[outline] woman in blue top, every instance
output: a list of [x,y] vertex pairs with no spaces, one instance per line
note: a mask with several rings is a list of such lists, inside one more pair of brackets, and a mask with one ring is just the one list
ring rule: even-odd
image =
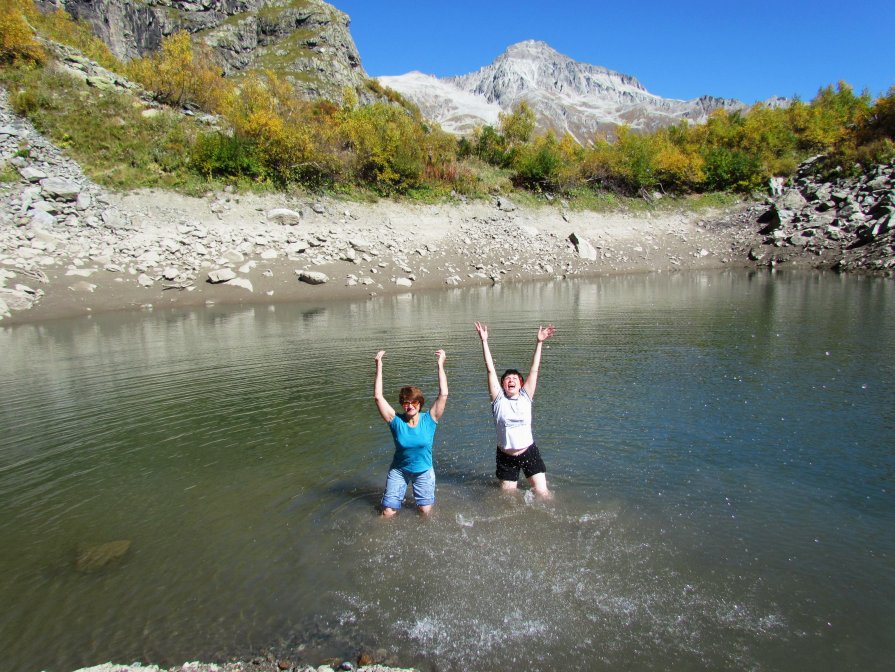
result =
[[399,403],[404,412],[398,415],[383,395],[382,374],[382,361],[385,351],[380,351],[375,355],[376,369],[374,384],[374,399],[379,413],[389,426],[395,445],[395,450],[381,504],[383,517],[393,517],[401,507],[408,484],[412,484],[415,501],[420,513],[429,514],[435,502],[435,477],[432,459],[432,450],[437,424],[445,409],[448,393],[447,379],[444,368],[445,351],[439,348],[436,352],[439,387],[438,395],[429,412],[422,412],[424,398],[420,388],[408,386],[400,388]]

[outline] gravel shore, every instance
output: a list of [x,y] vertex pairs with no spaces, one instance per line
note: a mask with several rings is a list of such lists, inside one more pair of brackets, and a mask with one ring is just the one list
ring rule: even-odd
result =
[[154,665],[145,666],[139,665],[125,665],[109,663],[80,669],[74,672],[337,672],[341,670],[351,670],[355,672],[417,672],[412,668],[405,668],[389,667],[377,664],[357,666],[347,663],[331,665],[327,664],[316,667],[296,665],[284,660],[277,661],[257,660],[257,661],[216,664],[193,662],[187,662],[180,666],[168,668],[160,668]]
[[[519,209],[506,198],[447,205],[422,205],[384,201],[368,204],[334,200],[218,193],[196,198],[156,191],[109,193],[90,185],[90,208],[100,215],[83,215],[74,203],[48,224],[38,226],[23,213],[21,203],[29,184],[25,181],[0,188],[0,216],[8,222],[0,228],[0,286],[21,290],[17,304],[10,298],[4,325],[116,310],[148,310],[177,306],[365,299],[377,295],[534,280],[638,272],[662,272],[749,265],[748,250],[759,238],[742,220],[755,219],[755,209],[744,205],[729,212],[608,214],[572,211],[561,204]],[[120,224],[95,224],[99,217]]]

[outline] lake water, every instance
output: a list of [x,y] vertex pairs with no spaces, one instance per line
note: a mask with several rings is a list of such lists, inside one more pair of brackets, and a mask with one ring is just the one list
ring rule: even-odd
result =
[[[425,670],[585,669],[594,670],[889,670],[895,651],[895,287],[891,280],[820,274],[730,272],[663,274],[457,290],[340,303],[113,314],[0,329],[0,664],[4,669],[64,671],[105,661],[174,664],[271,653],[308,664],[367,651]],[[389,522],[375,514],[393,448],[372,400],[373,354],[385,348],[385,390],[391,400],[403,384],[417,384],[434,399],[437,347],[447,349],[450,398],[436,438],[437,503],[434,517],[424,521],[409,507]],[[475,318],[489,324],[496,367],[528,369],[538,323],[554,322],[558,333],[546,344],[535,408],[535,432],[556,498],[545,503],[494,488],[494,439]],[[124,556],[102,567],[83,566],[85,548],[122,540],[130,543]]]

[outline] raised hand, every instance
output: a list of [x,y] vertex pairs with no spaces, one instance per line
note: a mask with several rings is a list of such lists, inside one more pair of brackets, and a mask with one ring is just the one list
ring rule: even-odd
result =
[[537,342],[541,343],[554,334],[555,330],[554,326],[551,324],[549,324],[545,327],[539,327],[537,338]]
[[477,331],[482,341],[486,341],[488,338],[488,327],[477,320],[474,324]]

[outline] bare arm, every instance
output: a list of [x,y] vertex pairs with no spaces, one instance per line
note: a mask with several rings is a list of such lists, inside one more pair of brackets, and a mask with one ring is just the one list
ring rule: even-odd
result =
[[378,410],[383,419],[388,423],[395,417],[396,412],[383,396],[382,373],[382,359],[386,351],[379,351],[374,358],[376,363],[376,371],[374,381],[374,400]]
[[555,329],[552,324],[548,324],[547,327],[539,327],[536,345],[530,370],[527,378],[523,387],[529,396],[533,398],[536,390],[538,378],[543,342],[554,334]]
[[484,361],[486,366],[488,389],[491,400],[494,401],[498,396],[500,392],[500,387],[488,342],[488,328],[476,320],[475,326],[482,343]]
[[439,386],[438,395],[430,410],[430,416],[437,422],[443,414],[446,405],[448,394],[448,386],[446,374],[444,368],[444,362],[446,358],[446,353],[442,348],[435,352],[437,359],[438,378]]

